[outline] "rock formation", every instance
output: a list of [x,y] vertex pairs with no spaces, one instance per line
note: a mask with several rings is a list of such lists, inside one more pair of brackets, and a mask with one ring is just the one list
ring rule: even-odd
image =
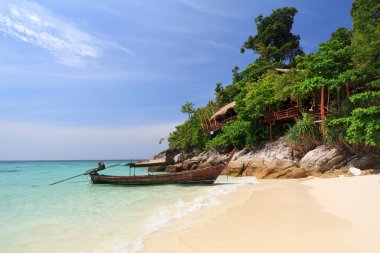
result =
[[[262,147],[251,150],[245,149],[236,152],[228,166],[222,173],[234,176],[254,176],[260,179],[291,178],[304,178],[309,176],[326,177],[335,177],[340,175],[351,176],[349,168],[357,168],[363,171],[362,175],[376,173],[380,173],[380,160],[379,155],[374,154],[370,154],[363,156],[352,155],[336,148],[325,145],[318,146],[301,157],[300,153],[287,143],[286,139],[282,137],[275,142],[269,143]],[[179,150],[158,154],[171,162],[171,159],[165,157],[173,157],[171,166],[157,168],[150,168],[150,171],[158,171],[177,172],[185,170],[191,170],[221,164],[227,159],[228,154],[220,154],[215,148],[208,151],[192,156],[182,154]]]

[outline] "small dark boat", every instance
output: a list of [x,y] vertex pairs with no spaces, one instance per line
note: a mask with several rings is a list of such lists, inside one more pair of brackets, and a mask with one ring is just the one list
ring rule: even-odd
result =
[[165,184],[213,184],[217,178],[226,167],[225,163],[220,165],[214,166],[198,169],[180,172],[176,172],[172,173],[151,175],[135,176],[118,176],[102,175],[95,173],[90,174],[91,179],[94,184],[107,184],[130,185],[142,185]]
[[[98,169],[90,173],[91,180],[95,184],[105,184],[128,185],[144,185],[167,184],[213,184],[214,182],[225,168],[227,167],[228,163],[232,158],[235,152],[233,151],[225,163],[219,165],[179,172],[170,173],[162,174],[148,175],[138,176],[120,176],[102,175],[98,174]],[[133,163],[127,164],[131,167],[147,167],[147,165],[162,165],[162,163],[155,161],[153,162],[143,162]]]

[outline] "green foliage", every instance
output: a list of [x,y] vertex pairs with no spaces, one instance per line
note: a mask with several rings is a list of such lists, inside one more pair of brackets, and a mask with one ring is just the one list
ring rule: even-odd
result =
[[172,148],[179,148],[185,151],[191,152],[195,150],[203,150],[205,145],[209,138],[204,132],[200,125],[200,121],[193,115],[186,121],[182,124],[176,127],[176,130],[170,134],[168,138],[169,146]]
[[170,148],[180,148],[183,150],[190,152],[194,150],[203,150],[204,145],[207,141],[207,137],[201,128],[197,126],[193,120],[189,120],[183,124],[176,127],[176,131],[172,132],[169,136],[168,140]]
[[327,42],[321,44],[317,52],[297,57],[298,67],[306,71],[305,80],[298,85],[299,92],[304,93],[308,93],[315,89],[327,84],[331,86],[336,87],[345,82],[345,80],[339,83],[338,80],[341,80],[341,73],[350,73],[348,72],[352,67],[352,63],[351,59],[353,50],[351,46],[351,42],[352,32],[345,28],[340,28],[335,31]]
[[247,144],[246,142],[248,137],[250,133],[250,123],[246,121],[240,120],[234,120],[236,121],[231,121],[227,123],[225,127],[222,129],[222,133],[217,136],[209,141],[206,145],[206,149],[215,148],[221,150],[230,147],[243,147]]
[[353,62],[356,69],[347,73],[351,80],[360,79],[375,79],[375,81],[369,82],[364,86],[366,90],[361,90],[360,93],[353,94],[349,99],[353,106],[353,110],[347,115],[333,119],[328,124],[328,130],[335,132],[339,132],[344,141],[350,144],[358,144],[368,146],[380,147],[380,83],[377,79],[380,75],[380,2],[376,0],[357,0],[353,3],[351,14],[353,18],[352,53]]
[[230,146],[232,146],[231,145],[225,137],[225,136],[220,134],[215,137],[207,142],[206,145],[206,149],[209,149],[214,148],[218,150],[223,150]]
[[229,85],[225,88],[218,90],[220,91],[216,93],[216,104],[220,107],[221,107],[228,103],[232,102],[235,98],[236,95],[240,94],[241,90],[241,87],[237,84],[231,84],[233,85]]
[[274,71],[269,71],[261,77],[257,82],[250,82],[246,88],[244,92],[245,96],[238,99],[236,109],[239,115],[245,120],[254,121],[264,115],[268,107],[272,105],[275,105],[282,101],[286,99],[286,95],[282,91],[282,89],[278,89],[274,84],[279,83],[282,77]]
[[181,112],[184,113],[188,114],[189,118],[190,118],[195,112],[194,104],[190,102],[186,101],[182,106],[181,108]]
[[[322,86],[329,90],[329,118],[326,122],[327,132],[324,141],[335,143],[342,141],[347,145],[351,144],[380,147],[380,18],[380,4],[378,0],[356,0],[352,7],[353,29],[341,28],[337,29],[326,42],[320,44],[317,52],[304,55],[300,48],[299,37],[291,32],[297,9],[289,7],[275,10],[267,17],[259,16],[255,19],[257,34],[249,37],[241,49],[242,53],[248,49],[259,54],[259,58],[242,70],[237,66],[232,69],[232,84],[224,86],[220,83],[216,84],[215,92],[216,100],[213,106],[220,107],[232,101],[236,101],[235,110],[238,114],[238,120],[228,123],[216,137],[211,139],[201,129],[199,120],[194,115],[195,111],[193,103],[187,102],[182,106],[181,111],[189,115],[189,119],[169,135],[169,146],[190,150],[214,147],[220,149],[248,146],[259,141],[267,139],[267,124],[262,120],[268,109],[277,110],[289,105],[289,97],[295,100],[296,96],[303,103],[311,104],[317,102]],[[298,148],[305,151],[322,141],[320,132],[309,115],[305,115],[288,131],[287,138]],[[347,81],[349,84],[351,96],[347,98],[342,96]],[[283,67],[291,67],[290,71],[280,74],[274,70]],[[276,124],[273,129],[278,134],[282,132],[280,125]],[[212,111],[209,105],[198,110],[208,110],[210,116]]]
[[320,143],[321,139],[321,133],[319,129],[313,121],[312,117],[308,114],[303,114],[302,119],[297,122],[292,128],[290,128],[286,135],[286,137],[295,147],[304,152],[309,150],[315,147]]
[[377,0],[356,0],[353,4],[351,13],[353,20],[353,45],[355,49],[353,58],[356,66],[366,72],[370,75],[380,77],[380,2]]
[[356,103],[364,101],[375,102],[377,101],[377,104],[380,97],[380,91],[368,91],[363,93],[355,94],[353,95],[349,98],[351,102]]
[[260,55],[260,59],[270,62],[281,62],[283,63],[292,62],[296,56],[303,53],[300,47],[300,36],[291,33],[294,21],[294,17],[298,12],[296,8],[290,7],[285,7],[280,9],[274,10],[270,16],[264,18],[261,14],[254,20],[257,28],[257,33],[254,37],[250,36],[241,48],[241,52],[244,53],[246,49],[250,49]]
[[216,84],[215,93],[217,97],[218,93],[220,93],[224,90],[223,86],[221,82],[219,82]]
[[351,144],[362,144],[366,146],[374,146],[380,148],[380,106],[372,106],[367,108],[357,108],[353,110],[350,116],[334,119],[329,122],[329,126],[333,129],[341,128],[345,130],[345,134],[343,136],[344,140]]

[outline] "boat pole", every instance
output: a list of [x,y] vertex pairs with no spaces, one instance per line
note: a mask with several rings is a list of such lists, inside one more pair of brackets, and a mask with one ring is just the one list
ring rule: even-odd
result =
[[88,170],[84,173],[68,178],[55,182],[49,185],[54,185],[71,179],[81,176],[86,175],[88,175],[94,172],[96,172],[109,168],[121,165],[119,164],[114,164],[116,165],[108,166],[110,167],[99,169],[101,168],[96,168]]

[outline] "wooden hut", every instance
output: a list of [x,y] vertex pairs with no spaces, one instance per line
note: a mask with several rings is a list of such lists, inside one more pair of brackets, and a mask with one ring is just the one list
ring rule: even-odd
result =
[[199,113],[198,116],[200,120],[201,124],[201,126],[205,132],[211,135],[213,135],[217,133],[227,122],[232,120],[236,120],[237,116],[237,115],[234,109],[236,102],[234,101],[232,102],[227,104],[221,108],[215,113],[210,117],[209,118],[207,114],[206,117],[205,117]]

